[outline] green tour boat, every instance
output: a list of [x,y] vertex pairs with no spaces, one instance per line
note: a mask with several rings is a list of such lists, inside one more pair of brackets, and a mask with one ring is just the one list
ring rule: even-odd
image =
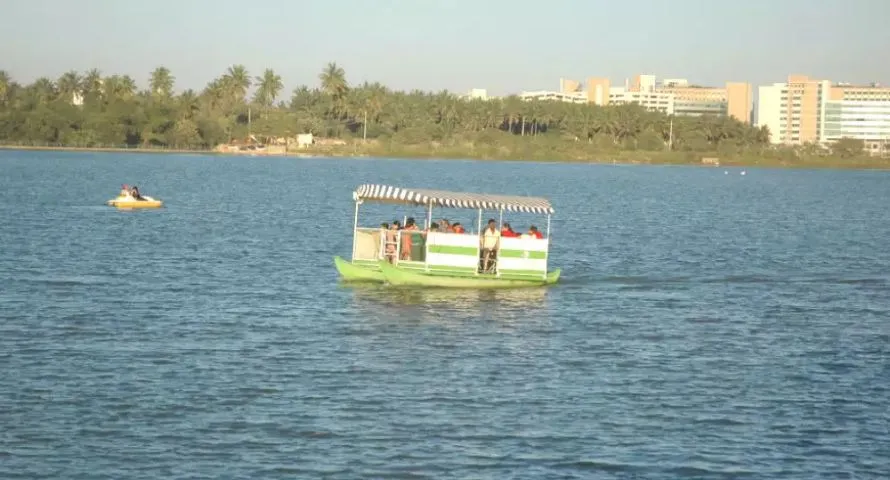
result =
[[[555,284],[560,277],[560,269],[548,270],[550,238],[550,220],[554,210],[548,200],[542,198],[441,191],[369,184],[358,187],[353,193],[355,211],[351,261],[335,255],[334,262],[342,280],[350,282],[375,282],[398,286],[458,288],[509,288],[541,286]],[[505,212],[546,215],[546,232],[542,235],[500,236],[492,260],[484,263],[482,249],[483,215],[486,211],[498,213],[497,231],[500,232]],[[424,207],[427,217],[422,229],[403,230],[358,227],[360,206],[365,203],[381,203]],[[477,210],[476,233],[468,233],[431,229],[434,208]]]

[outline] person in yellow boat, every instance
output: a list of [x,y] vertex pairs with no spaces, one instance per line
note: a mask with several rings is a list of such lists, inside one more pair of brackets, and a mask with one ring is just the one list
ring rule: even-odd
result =
[[129,196],[130,194],[130,190],[128,185],[123,183],[121,191],[119,195],[122,196]]
[[129,193],[137,200],[145,200],[140,194],[137,186],[135,184]]

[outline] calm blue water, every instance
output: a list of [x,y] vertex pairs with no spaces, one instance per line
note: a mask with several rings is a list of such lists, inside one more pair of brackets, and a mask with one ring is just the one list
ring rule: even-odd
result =
[[[708,168],[638,167],[444,161],[348,160],[2,152],[0,161],[0,478],[178,479],[183,478],[888,478],[890,472],[890,174],[883,172],[793,171]],[[555,206],[552,264],[563,268],[563,284],[550,289],[496,292],[397,291],[339,286],[331,257],[351,252],[352,189],[362,182],[548,196]],[[168,202],[163,211],[121,212],[104,205],[125,182]],[[451,211],[448,216],[468,222],[474,213]]]

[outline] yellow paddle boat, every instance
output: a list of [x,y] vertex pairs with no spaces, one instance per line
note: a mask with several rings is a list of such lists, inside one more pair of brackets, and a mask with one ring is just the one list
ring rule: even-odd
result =
[[131,190],[125,185],[117,197],[107,201],[107,205],[123,209],[152,208],[159,208],[163,206],[163,202],[152,197],[139,194],[137,189]]

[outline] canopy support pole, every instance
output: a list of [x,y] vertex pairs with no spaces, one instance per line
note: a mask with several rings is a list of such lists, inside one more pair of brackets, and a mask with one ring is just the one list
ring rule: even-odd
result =
[[544,278],[546,281],[547,275],[547,265],[549,262],[549,252],[551,241],[550,243],[551,229],[551,214],[548,213],[547,218],[546,232],[547,250],[547,256],[545,260],[545,267]]
[[428,208],[427,215],[427,222],[426,228],[430,230],[432,223],[432,211],[433,207],[432,203],[430,203]]
[[357,229],[358,219],[359,212],[360,200],[355,201],[355,210],[354,219],[353,234],[352,257],[352,261],[355,262],[355,257],[357,241],[356,237],[357,233]]
[[[504,210],[502,206],[500,209],[499,207],[499,225],[498,230],[499,232],[503,232],[503,214]],[[500,277],[500,268],[495,268],[495,273],[498,278]],[[500,251],[498,251],[498,254],[500,254]]]
[[424,240],[424,258],[425,270],[429,273],[429,264],[428,260],[429,254],[429,236],[431,232],[433,203],[430,201],[427,213],[427,225],[426,227],[427,233]]
[[[477,253],[476,257],[481,263],[481,243],[483,238],[482,235],[483,234],[482,227],[482,209],[479,209],[477,219],[477,233],[479,236],[479,242],[477,242]],[[478,267],[475,270],[475,274],[478,275],[480,270]]]

